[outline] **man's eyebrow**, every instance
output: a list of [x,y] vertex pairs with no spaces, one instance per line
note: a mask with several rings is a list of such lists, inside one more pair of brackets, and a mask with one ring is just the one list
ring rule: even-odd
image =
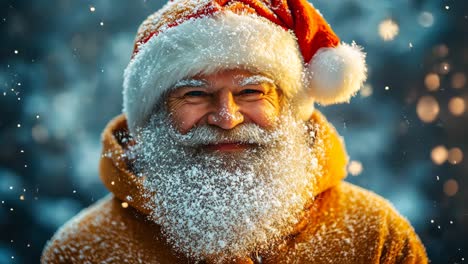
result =
[[237,80],[239,86],[256,85],[263,84],[261,83],[266,83],[275,84],[274,80],[270,78],[263,75],[255,75],[247,77],[242,77]]
[[175,89],[182,87],[203,87],[208,86],[208,82],[204,80],[197,79],[191,78],[187,78],[189,79],[184,79],[177,81],[175,85],[174,86]]

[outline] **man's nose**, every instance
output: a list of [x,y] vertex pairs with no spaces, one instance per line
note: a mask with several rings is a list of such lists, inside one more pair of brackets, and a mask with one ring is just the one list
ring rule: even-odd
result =
[[231,129],[235,127],[244,121],[244,118],[240,111],[239,107],[235,102],[233,94],[229,92],[225,93],[221,93],[215,100],[214,105],[212,112],[208,116],[208,124],[217,126],[223,129]]

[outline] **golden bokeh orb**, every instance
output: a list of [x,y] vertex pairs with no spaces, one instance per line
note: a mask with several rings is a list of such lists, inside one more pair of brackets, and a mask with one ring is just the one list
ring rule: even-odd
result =
[[452,77],[451,82],[452,87],[456,89],[460,89],[464,87],[466,83],[466,78],[465,74],[458,72],[459,73],[455,73]]
[[461,163],[463,159],[463,153],[461,149],[457,147],[453,148],[451,148],[448,153],[448,160],[451,164],[455,165]]
[[440,110],[439,105],[436,99],[432,96],[422,96],[418,101],[416,108],[417,114],[420,119],[424,122],[429,123],[433,122],[437,117],[439,113]]
[[457,181],[453,179],[449,179],[444,183],[443,190],[446,195],[451,197],[455,195],[458,191],[459,188],[458,183]]
[[424,81],[425,83],[426,88],[430,91],[435,91],[439,89],[440,85],[440,79],[438,74],[434,73],[431,73],[427,74]]
[[440,165],[444,163],[448,158],[448,151],[445,146],[440,145],[433,148],[433,150],[431,152],[431,158],[433,162],[437,165]]
[[448,106],[449,110],[453,115],[458,116],[462,115],[465,112],[466,108],[465,101],[463,98],[459,97],[452,97],[454,98],[450,99]]

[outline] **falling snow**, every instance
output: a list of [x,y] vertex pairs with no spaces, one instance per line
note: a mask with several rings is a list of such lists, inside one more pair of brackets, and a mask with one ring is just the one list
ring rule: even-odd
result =
[[[134,38],[135,25],[127,21],[138,21],[163,4],[157,1],[142,1],[138,3],[116,3],[111,6],[74,2],[68,6],[52,0],[50,9],[40,5],[19,5],[11,1],[3,7],[6,12],[2,18],[3,48],[0,73],[0,140],[3,150],[0,154],[0,188],[1,208],[8,214],[2,219],[10,227],[0,247],[0,262],[13,263],[35,263],[50,232],[91,202],[91,197],[101,197],[106,193],[98,176],[98,160],[100,156],[99,135],[107,120],[121,111],[121,72],[129,60]],[[324,108],[319,106],[343,133],[350,157],[366,165],[358,177],[348,177],[349,181],[365,186],[392,200],[400,211],[413,222],[417,230],[437,229],[437,235],[430,233],[423,234],[422,238],[434,263],[448,263],[464,261],[466,257],[466,241],[464,205],[461,201],[466,197],[466,154],[468,150],[466,138],[467,99],[467,73],[464,67],[464,47],[456,37],[464,33],[461,29],[468,18],[463,12],[463,1],[438,2],[428,1],[411,8],[406,1],[378,2],[373,3],[353,1],[353,10],[345,3],[333,5],[316,2],[317,6],[343,40],[355,39],[365,44],[371,77],[360,92],[360,98],[353,99],[349,105]],[[408,118],[409,128],[399,130],[397,118],[403,111]],[[75,207],[69,206],[57,210],[57,199],[73,199]],[[33,211],[42,200],[51,210]],[[354,14],[353,21],[343,24],[343,13]],[[34,27],[45,28],[41,31],[31,30],[32,25],[23,21],[35,21]],[[355,238],[347,237],[337,244],[344,246]],[[38,20],[30,19],[35,13],[49,18]],[[380,33],[379,23],[391,20]],[[381,88],[391,83],[391,93]],[[404,148],[407,154],[403,157],[399,148]],[[66,10],[76,10],[72,16]],[[454,34],[444,34],[449,28]],[[423,100],[431,96],[430,102]],[[26,221],[33,224],[22,225]]]

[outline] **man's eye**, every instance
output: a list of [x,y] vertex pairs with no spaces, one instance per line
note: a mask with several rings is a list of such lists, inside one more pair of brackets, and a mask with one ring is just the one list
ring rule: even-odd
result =
[[206,96],[207,94],[206,92],[202,91],[190,91],[186,93],[185,92],[184,96],[193,97],[197,97]]
[[256,94],[263,94],[263,92],[259,90],[251,89],[245,89],[241,91],[241,94],[247,94],[245,95]]

